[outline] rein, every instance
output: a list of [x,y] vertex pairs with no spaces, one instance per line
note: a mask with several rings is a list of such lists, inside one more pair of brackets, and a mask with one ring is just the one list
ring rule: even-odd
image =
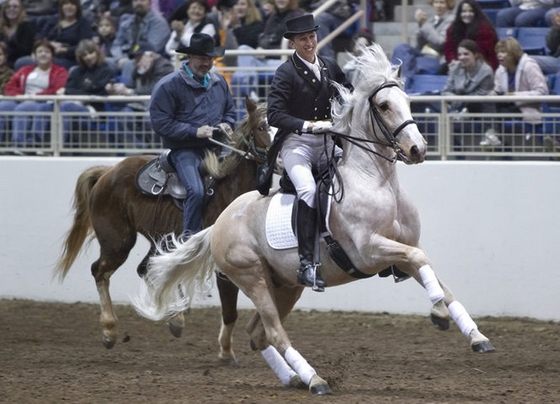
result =
[[216,140],[212,138],[208,138],[209,141],[215,144],[228,149],[242,156],[242,158],[251,159],[257,161],[258,163],[262,163],[266,161],[266,152],[264,149],[256,147],[255,142],[254,135],[251,133],[249,137],[249,141],[243,136],[243,141],[247,146],[247,150],[244,151],[236,148],[230,145]]

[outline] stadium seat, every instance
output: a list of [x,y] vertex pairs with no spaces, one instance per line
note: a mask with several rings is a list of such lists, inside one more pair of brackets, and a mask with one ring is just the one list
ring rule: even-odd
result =
[[420,75],[415,75],[411,78],[407,80],[406,92],[410,94],[422,95],[439,94],[443,89],[447,81],[448,77],[447,75],[428,75],[418,74]]
[[517,39],[518,32],[518,28],[514,27],[496,27],[495,29],[497,33],[499,41],[509,37],[512,37]]
[[546,46],[546,37],[550,29],[546,27],[519,27],[517,30],[517,36],[516,38],[525,52],[531,55],[544,55],[549,54],[549,50]]

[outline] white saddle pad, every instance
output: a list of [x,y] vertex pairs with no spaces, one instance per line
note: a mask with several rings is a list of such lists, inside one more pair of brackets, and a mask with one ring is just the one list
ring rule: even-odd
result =
[[293,231],[291,223],[292,209],[295,195],[282,193],[278,193],[272,197],[266,216],[266,234],[267,240],[270,246],[275,249],[288,249],[297,247],[297,239]]

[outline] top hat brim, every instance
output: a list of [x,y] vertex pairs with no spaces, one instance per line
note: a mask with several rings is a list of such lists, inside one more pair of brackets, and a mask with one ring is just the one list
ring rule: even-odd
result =
[[195,48],[188,46],[190,47],[183,46],[179,46],[175,51],[178,53],[189,55],[189,54],[194,55],[203,56],[216,57],[220,57],[224,56],[225,52],[225,47],[221,46],[215,46],[213,52],[205,52]]
[[298,34],[302,34],[304,33],[317,31],[320,27],[321,26],[317,25],[315,27],[310,29],[308,28],[307,28],[300,30],[286,31],[283,36],[287,39],[292,39],[292,37]]

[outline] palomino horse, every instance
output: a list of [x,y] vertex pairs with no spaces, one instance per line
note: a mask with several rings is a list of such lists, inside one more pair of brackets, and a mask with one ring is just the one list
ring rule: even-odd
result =
[[[489,352],[495,350],[490,342],[480,331],[462,304],[456,300],[449,288],[436,277],[430,261],[420,246],[420,221],[416,208],[399,184],[395,163],[398,159],[411,164],[422,163],[426,152],[426,143],[412,118],[408,98],[403,89],[397,72],[387,59],[380,46],[374,45],[366,50],[356,61],[358,74],[353,92],[340,88],[341,98],[333,103],[334,128],[343,145],[343,156],[335,168],[332,197],[327,222],[329,231],[338,242],[358,271],[365,275],[376,274],[393,264],[411,276],[425,288],[432,303],[431,319],[439,329],[448,329],[451,316],[476,352]],[[177,302],[176,285],[182,284],[192,291],[210,278],[212,271],[216,268],[227,276],[251,299],[258,311],[246,327],[255,348],[259,350],[282,383],[288,386],[308,385],[312,394],[330,394],[332,389],[293,346],[282,324],[305,289],[296,283],[296,271],[300,263],[296,249],[273,249],[267,240],[266,219],[271,202],[278,192],[272,191],[270,196],[264,197],[255,192],[246,193],[229,205],[212,226],[197,234],[187,242],[162,255],[151,258],[145,279],[148,285],[138,296],[134,304],[141,314],[153,319],[160,319],[182,308],[183,302]],[[321,244],[321,274],[329,287],[347,283],[356,279],[340,269]]]
[[[132,156],[125,159],[113,167],[93,167],[83,172],[78,179],[75,191],[73,208],[75,212],[73,224],[66,237],[62,253],[54,272],[63,280],[77,257],[88,235],[96,237],[100,245],[100,257],[91,265],[91,271],[96,283],[100,299],[101,311],[102,341],[105,347],[112,348],[117,340],[117,318],[113,310],[109,289],[110,277],[124,263],[135,244],[138,232],[149,240],[152,246],[136,270],[141,277],[145,274],[148,259],[155,251],[154,240],[169,232],[182,233],[182,213],[168,196],[158,198],[142,194],[135,185],[135,177],[140,167],[157,156]],[[222,172],[221,177],[214,186],[214,193],[204,211],[204,225],[212,224],[224,208],[239,195],[256,188],[256,165],[264,159],[264,149],[270,145],[271,137],[266,119],[266,106],[247,101],[248,114],[233,134],[232,140],[237,153],[231,153],[217,168]],[[225,325],[237,321],[237,303],[238,287],[222,277],[217,280],[224,311],[222,317]],[[181,313],[169,322],[171,332],[179,337],[185,320]]]

